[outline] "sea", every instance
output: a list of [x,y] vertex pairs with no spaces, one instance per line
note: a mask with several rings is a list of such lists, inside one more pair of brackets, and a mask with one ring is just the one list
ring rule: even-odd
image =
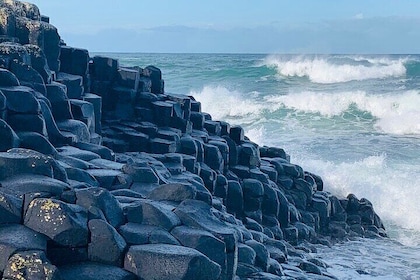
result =
[[291,157],[291,161],[309,171],[322,176],[326,190],[340,197],[353,193],[359,198],[366,198],[372,202],[376,211],[382,219],[389,235],[389,239],[357,239],[336,244],[331,247],[319,246],[316,256],[323,259],[329,266],[328,271],[339,279],[420,279],[420,55],[340,55],[248,54],[155,54],[133,53],[106,53],[105,55],[119,59],[121,65],[144,67],[152,64],[162,69],[166,92],[190,95],[202,103],[202,110],[211,114],[214,120],[222,120],[244,127],[247,137],[260,145],[283,147]]

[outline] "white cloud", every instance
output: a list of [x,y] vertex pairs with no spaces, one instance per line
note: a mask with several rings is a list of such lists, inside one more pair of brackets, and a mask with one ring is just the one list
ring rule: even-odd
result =
[[363,13],[359,13],[354,16],[355,19],[360,19],[358,20],[364,19],[364,14]]

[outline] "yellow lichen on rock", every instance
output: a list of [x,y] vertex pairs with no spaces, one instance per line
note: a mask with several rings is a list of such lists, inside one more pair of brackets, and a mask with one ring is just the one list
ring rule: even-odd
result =
[[[61,207],[59,203],[53,202],[53,200],[52,199],[48,199],[40,206],[41,210],[47,211],[51,211],[55,209],[61,210]],[[31,203],[32,205],[32,202]]]

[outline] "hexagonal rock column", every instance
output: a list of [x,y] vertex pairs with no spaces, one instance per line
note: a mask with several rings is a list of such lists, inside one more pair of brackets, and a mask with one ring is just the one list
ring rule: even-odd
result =
[[146,245],[137,245],[131,247],[126,255],[124,265],[125,269],[134,273],[140,277],[140,279],[148,280],[157,279],[166,280],[174,279],[217,280],[220,274],[220,266],[195,249],[175,245],[157,244],[148,244]]
[[24,221],[26,226],[36,231],[44,234],[50,238],[59,245],[75,247],[87,245],[88,241],[87,212],[83,207],[72,204],[68,204],[58,200],[41,198],[39,199],[34,199],[29,206]]
[[43,251],[27,251],[16,253],[9,258],[6,268],[3,274],[3,279],[40,279],[61,280],[57,267],[51,264]]

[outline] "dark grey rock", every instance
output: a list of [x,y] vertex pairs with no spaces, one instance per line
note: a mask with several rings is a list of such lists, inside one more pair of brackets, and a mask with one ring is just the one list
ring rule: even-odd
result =
[[14,131],[4,120],[0,118],[0,136],[1,134],[0,143],[0,151],[6,151],[12,148],[15,148],[19,146],[20,141],[18,137]]
[[9,124],[13,129],[14,131],[19,132],[31,131],[36,132],[46,137],[48,136],[45,120],[42,114],[14,114],[8,116],[7,120]]
[[151,92],[155,94],[163,94],[164,92],[164,86],[162,78],[162,74],[160,69],[152,65],[150,65],[145,68],[143,72],[143,75],[149,77],[151,81],[152,85],[151,88]]
[[100,209],[104,214],[109,224],[110,224],[114,227],[117,227],[123,224],[125,220],[121,206],[118,201],[108,190],[101,188],[90,188],[86,189],[78,190],[76,192],[77,204],[87,209],[91,206],[94,206]]
[[25,47],[31,58],[31,66],[41,75],[43,79],[45,84],[50,83],[52,80],[52,72],[49,67],[47,61],[46,57],[41,47],[31,44],[29,45],[25,45]]
[[67,174],[69,179],[72,180],[76,181],[83,182],[93,187],[99,187],[99,183],[96,179],[96,178],[86,171],[82,169],[71,167],[72,168],[67,168],[66,171]]
[[91,73],[94,79],[102,81],[111,81],[111,82],[115,80],[117,76],[119,64],[118,60],[112,58],[101,56],[94,56],[93,59],[93,66],[92,73]]
[[76,75],[85,76],[87,73],[88,69],[89,57],[89,52],[85,49],[76,48],[65,46],[60,46],[60,71],[63,72]]
[[37,251],[31,250],[32,251],[18,252],[16,253],[9,258],[7,265],[3,273],[3,279],[42,279],[61,280],[60,274],[56,266],[52,265],[46,257],[45,252],[41,251]]
[[243,263],[251,265],[253,265],[255,264],[256,254],[253,248],[243,243],[238,243],[238,263]]
[[98,154],[87,150],[85,150],[70,146],[64,146],[56,149],[58,150],[58,151],[61,156],[70,156],[81,160],[88,161],[95,159],[99,159],[100,157]]
[[48,246],[47,250],[47,254],[49,259],[53,264],[57,266],[68,265],[76,263],[84,262],[88,261],[88,247],[58,247]]
[[119,232],[124,238],[128,244],[134,245],[149,244],[147,243],[158,244],[163,244],[180,245],[180,243],[167,231],[157,226],[145,225],[134,223],[127,223],[119,228]]
[[321,269],[315,264],[311,262],[303,261],[299,264],[299,268],[306,272],[315,274],[322,275],[322,273]]
[[67,94],[68,98],[73,99],[82,99],[83,93],[84,93],[83,82],[83,77],[79,75],[76,75],[60,72],[58,74],[57,72],[57,77],[56,81],[61,83],[65,85],[67,88]]
[[[1,87],[0,89],[6,98],[6,106],[8,110],[15,113],[28,114],[39,114],[41,110],[40,105],[36,97],[36,93],[30,88],[23,86],[14,86],[12,87]],[[26,102],[22,102],[23,99]]]
[[238,238],[236,232],[218,219],[211,211],[211,207],[204,202],[195,200],[184,200],[175,210],[175,214],[177,214],[183,223],[188,226],[203,229],[209,231],[216,237],[222,240],[226,244],[227,260],[227,277],[232,277],[235,273],[237,265],[237,242]]
[[243,196],[242,187],[239,182],[231,180],[228,181],[228,186],[226,202],[227,210],[228,212],[236,215],[237,217],[242,215],[243,211]]
[[0,87],[9,87],[20,86],[20,83],[18,79],[15,74],[8,70],[3,68],[0,68]]
[[21,223],[22,217],[22,211],[23,201],[20,197],[11,195],[1,189],[0,190],[0,224],[5,224],[14,223],[18,224]]
[[219,265],[209,259],[198,251],[191,248],[171,245],[155,244],[141,245],[130,247],[125,259],[124,268],[134,273],[143,279],[205,279],[214,280],[218,279],[221,271]]
[[53,199],[40,198],[32,200],[25,215],[24,221],[24,225],[51,238],[54,242],[63,246],[72,246],[74,247],[87,245],[88,241],[87,214],[87,210],[77,205],[69,204]]
[[193,186],[184,184],[178,184],[174,183],[172,184],[163,184],[158,187],[149,193],[148,198],[155,200],[164,200],[171,201],[180,202],[186,199],[195,199],[197,191]]
[[168,204],[161,202],[145,200],[141,201],[142,206],[143,218],[143,224],[153,225],[161,227],[169,232],[173,228],[177,226],[181,225],[181,221],[175,213],[173,213],[174,207]]
[[272,258],[270,258],[268,262],[268,267],[267,272],[278,276],[284,276],[282,268],[279,262],[276,260]]
[[125,188],[126,189],[130,188],[130,187],[132,183],[132,177],[128,176],[121,171],[110,169],[90,169],[86,171],[99,182],[100,187],[110,190]]
[[62,280],[71,280],[75,279],[92,280],[104,279],[115,280],[136,280],[139,278],[132,273],[126,270],[119,267],[103,264],[92,262],[83,262],[61,266],[59,268],[60,274]]
[[265,246],[261,243],[254,240],[249,240],[244,243],[253,249],[255,251],[256,255],[255,265],[259,267],[265,271],[267,271],[268,267],[268,263],[270,255]]
[[221,269],[221,273],[222,277],[227,277],[226,272],[227,261],[226,258],[226,250],[224,242],[223,242],[208,231],[196,229],[184,226],[180,226],[173,229],[171,233],[174,237],[178,239],[182,246],[190,247],[197,250],[207,256],[211,260],[215,262],[220,265]]
[[247,277],[244,279],[250,279],[251,275],[261,272],[261,268],[255,266],[247,263],[238,262],[237,270],[236,275],[242,278],[243,280],[243,277]]
[[240,145],[244,139],[244,131],[242,127],[238,126],[232,126],[230,130],[230,135],[229,135],[232,140],[238,145]]
[[0,225],[0,273],[3,272],[7,265],[9,257],[18,251],[22,251],[37,250],[45,251],[47,247],[47,238],[46,236],[31,229],[25,226],[16,224],[12,224],[8,225]]
[[43,135],[39,133],[30,131],[26,131],[24,132],[18,132],[17,134],[20,140],[20,144],[19,147],[21,148],[28,149],[36,151],[45,155],[55,156],[59,153],[57,151],[51,142]]
[[6,179],[1,181],[2,188],[15,191],[24,194],[24,193],[43,192],[48,193],[52,195],[60,196],[65,190],[69,189],[69,185],[61,181],[45,176],[41,175],[29,174],[23,174],[21,175],[11,176]]
[[57,121],[57,125],[61,132],[73,138],[73,142],[76,142],[81,141],[86,142],[91,140],[91,136],[87,127],[86,124],[81,121],[72,119],[67,119],[63,120]]
[[95,219],[89,221],[88,225],[90,233],[90,242],[88,248],[89,260],[111,265],[122,266],[123,262],[124,255],[124,251],[127,245],[125,241],[121,235],[110,225],[104,221],[99,219]]
[[51,156],[45,155],[35,151],[21,148],[13,148],[15,149],[10,149],[7,153],[1,154],[4,161],[2,165],[4,169],[1,171],[4,172],[0,178],[22,174],[34,174],[43,175],[55,178],[64,182],[66,182],[66,176],[65,171]]
[[34,69],[31,66],[21,62],[15,61],[17,60],[12,60],[10,63],[10,71],[14,73],[19,80],[22,86],[27,86],[38,92],[42,93],[44,95],[46,94],[46,90],[45,86],[44,81],[41,75]]
[[285,253],[280,249],[274,246],[270,245],[266,245],[266,248],[269,253],[271,258],[276,260],[276,261],[280,263],[284,263],[287,261],[287,257]]

